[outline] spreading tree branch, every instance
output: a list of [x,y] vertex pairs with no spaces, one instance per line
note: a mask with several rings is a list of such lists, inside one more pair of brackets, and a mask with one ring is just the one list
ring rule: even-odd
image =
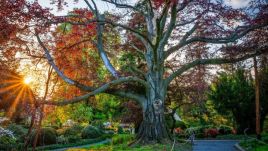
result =
[[[99,54],[105,66],[112,75],[116,78],[120,77],[119,76],[117,72],[111,63],[104,49],[103,44],[103,32],[104,24],[98,22],[97,25],[96,29],[97,33],[97,46]],[[83,0],[87,3],[88,6],[95,15],[97,20],[103,20],[104,18],[104,16],[100,14],[94,1],[95,0],[92,0],[92,1],[94,8],[93,8],[87,0]]]
[[118,1],[116,0],[101,0],[103,1],[114,5],[118,8],[125,8],[130,9],[134,11],[138,12],[144,15],[145,15],[143,11],[139,10],[137,7],[126,4],[116,2]]
[[[69,104],[77,103],[85,100],[92,96],[100,93],[104,93],[106,91],[109,93],[107,90],[113,86],[132,81],[141,83],[146,86],[147,85],[146,82],[138,78],[134,77],[122,77],[124,78],[119,78],[110,82],[107,83],[103,85],[91,92],[81,96],[75,97],[69,100],[55,101],[45,101],[41,102],[44,104],[53,105],[61,106]],[[122,91],[111,91],[110,89],[110,93],[115,94],[122,96],[131,98],[137,100],[141,99],[140,96],[138,96],[133,93],[126,92]]]
[[82,84],[68,77],[62,72],[60,70],[56,65],[54,62],[54,61],[48,50],[44,44],[41,40],[37,32],[36,34],[37,40],[38,42],[45,52],[46,60],[47,58],[48,62],[53,68],[58,75],[67,83],[71,85],[73,85],[81,89],[81,90],[88,91],[93,91],[95,88],[88,86]]
[[172,80],[176,78],[178,76],[182,74],[190,69],[195,67],[199,65],[215,65],[226,64],[239,62],[259,55],[265,53],[267,51],[267,47],[263,47],[256,50],[255,53],[247,54],[241,57],[228,59],[224,58],[220,58],[204,59],[198,59],[189,63],[188,63],[184,65],[173,73],[168,77],[165,80],[166,85],[170,84]]
[[241,38],[250,32],[254,31],[254,30],[262,28],[267,26],[268,25],[268,21],[264,22],[266,23],[256,25],[240,26],[237,27],[231,35],[224,37],[216,38],[202,37],[196,36],[198,37],[193,37],[188,40],[187,40],[190,35],[194,32],[197,27],[193,28],[192,30],[188,32],[178,44],[170,48],[166,51],[165,58],[166,58],[171,54],[177,51],[181,48],[189,44],[196,42],[202,42],[214,44],[225,44],[233,42]]

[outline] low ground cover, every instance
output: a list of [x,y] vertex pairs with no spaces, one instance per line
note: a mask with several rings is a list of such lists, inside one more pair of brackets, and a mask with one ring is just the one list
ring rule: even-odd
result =
[[175,151],[191,151],[192,149],[192,148],[191,144],[184,142],[180,142],[180,144],[177,140],[173,147],[173,144],[174,143],[166,144],[159,144],[140,146],[136,146],[132,147],[129,145],[134,139],[134,135],[126,134],[118,134],[120,135],[115,135],[110,143],[97,145],[81,148],[70,149],[67,151],[88,151],[86,150],[95,151],[103,150],[108,151],[157,151],[170,150],[173,148],[174,150]]
[[267,151],[268,149],[268,135],[267,133],[263,133],[265,134],[262,134],[262,136],[261,140],[256,140],[256,139],[251,137],[247,139],[243,140],[239,143],[240,146],[247,151]]

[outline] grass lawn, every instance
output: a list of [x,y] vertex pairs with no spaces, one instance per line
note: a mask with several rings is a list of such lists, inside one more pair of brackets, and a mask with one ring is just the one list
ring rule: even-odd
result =
[[268,151],[268,145],[264,145],[266,146],[261,146],[257,147],[254,151]]
[[[134,141],[135,138],[134,135],[124,134],[121,134],[113,136],[110,143],[104,144],[94,145],[89,147],[77,149],[70,149],[67,151],[89,151],[87,150],[94,151],[160,151],[171,150],[172,148],[173,143],[167,144],[160,144],[148,145],[142,146],[130,147],[127,145]],[[192,150],[192,146],[184,141],[177,140],[176,144],[174,146],[173,151],[190,151]]]
[[261,144],[257,143],[254,141],[250,142],[241,142],[240,145],[247,151],[268,151],[268,145],[266,144]]
[[268,135],[266,133],[264,136],[263,134],[262,141],[258,141],[254,139],[241,141],[241,142],[238,144],[242,147],[247,151],[268,151],[268,144],[267,140],[268,136],[267,138]]
[[[148,145],[144,146],[130,147],[126,144],[119,144],[117,145],[107,144],[105,145],[97,145],[86,148],[74,149],[70,149],[67,151],[89,151],[87,150],[94,151],[158,151],[171,150],[172,146],[173,145],[161,145],[163,144]],[[190,151],[192,150],[192,146],[189,144],[185,144],[185,143],[183,144],[176,144],[174,147],[174,151]]]

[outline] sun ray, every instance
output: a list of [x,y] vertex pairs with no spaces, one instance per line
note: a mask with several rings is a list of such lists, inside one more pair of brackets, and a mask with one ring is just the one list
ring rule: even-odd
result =
[[8,117],[12,117],[12,116],[16,109],[18,103],[24,91],[24,89],[20,89],[19,93],[16,97],[10,108],[9,108],[7,113]]
[[0,84],[7,84],[16,83],[20,83],[21,82],[21,78],[20,80],[16,80],[12,79],[13,80],[4,80],[0,82]]
[[26,77],[16,76],[12,74],[5,74],[4,77],[5,80],[1,80],[0,83],[0,94],[4,94],[5,100],[11,102],[7,111],[6,114],[8,117],[12,117],[18,111],[16,111],[21,103],[25,103],[21,101],[25,101],[28,104],[30,104],[30,107],[33,107],[35,103],[35,97],[29,85],[32,81],[32,77]]
[[19,79],[17,80],[23,79],[19,76],[18,76],[10,74],[8,74],[4,75],[12,79],[14,78],[15,79]]
[[34,97],[30,89],[27,89],[27,92],[29,100],[31,104],[34,104]]
[[8,96],[4,99],[9,100],[13,98],[11,97],[15,98],[12,96],[16,96],[21,89],[22,86],[18,86],[17,88],[8,93]]
[[11,85],[7,87],[2,88],[0,89],[0,93],[2,93],[8,91],[12,89],[20,86],[22,84],[20,83],[16,83],[18,84]]
[[26,89],[28,89],[24,86],[22,87],[23,93],[23,94],[21,98],[21,100],[25,101],[26,99]]

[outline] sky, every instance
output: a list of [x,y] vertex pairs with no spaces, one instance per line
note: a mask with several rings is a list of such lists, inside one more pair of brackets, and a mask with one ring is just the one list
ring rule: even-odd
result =
[[247,6],[250,0],[224,0],[225,4],[233,7],[234,8],[239,8]]
[[[44,7],[46,7],[53,8],[52,13],[58,15],[66,15],[67,13],[75,8],[87,8],[87,7],[86,3],[82,0],[79,0],[78,3],[73,2],[73,0],[68,0],[68,7],[63,7],[65,8],[61,11],[58,11],[56,6],[50,4],[50,0],[38,0],[39,4]],[[225,4],[233,7],[234,8],[239,8],[247,6],[250,0],[224,0],[224,2]],[[115,6],[107,3],[100,0],[96,0],[97,5],[100,11],[111,11],[115,10]],[[132,3],[133,3],[138,0],[128,0]],[[29,0],[32,1],[34,0]]]
[[[68,12],[74,9],[75,8],[87,8],[87,7],[86,3],[82,0],[77,1],[79,2],[75,2],[72,0],[68,0],[68,7],[63,7],[65,8],[61,11],[58,11],[57,7],[55,5],[51,5],[50,2],[50,0],[38,0],[39,4],[42,6],[51,8],[51,7],[53,8],[52,13],[58,15],[66,15],[67,13]],[[113,11],[116,7],[113,5],[106,3],[108,2],[103,2],[100,0],[96,0],[96,3],[98,8],[101,12],[106,11]],[[136,1],[134,0],[129,0],[132,1]]]

